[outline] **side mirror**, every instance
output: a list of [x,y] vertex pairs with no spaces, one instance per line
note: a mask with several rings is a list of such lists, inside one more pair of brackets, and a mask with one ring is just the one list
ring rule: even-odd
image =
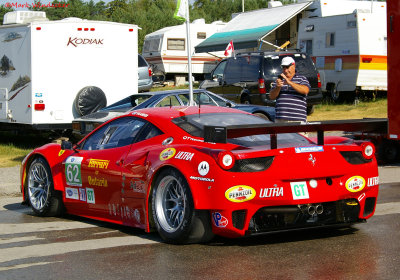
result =
[[61,143],[61,149],[64,150],[72,150],[73,148],[73,146],[71,142],[63,140]]
[[226,107],[232,108],[230,107],[232,107],[232,103],[228,102],[226,102]]

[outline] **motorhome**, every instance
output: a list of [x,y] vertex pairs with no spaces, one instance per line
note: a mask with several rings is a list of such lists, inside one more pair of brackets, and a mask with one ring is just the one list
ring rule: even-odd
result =
[[[356,9],[352,12],[347,14],[308,18],[302,19],[299,24],[298,37],[298,48],[312,56],[321,75],[322,89],[328,93],[334,101],[340,101],[346,99],[352,100],[360,94],[365,93],[369,94],[387,90],[387,50],[386,15],[386,2],[378,2],[381,4],[373,6],[369,4],[370,9]],[[351,3],[360,1],[347,1]]]
[[[187,37],[186,32],[186,24],[181,25],[166,27],[152,33],[146,35],[144,41],[142,54],[153,67],[154,75],[166,75],[166,79],[174,79],[176,84],[182,83],[187,78],[188,68],[188,56],[186,44]],[[196,19],[190,25],[190,39],[192,58],[192,73],[195,79],[202,79],[205,73],[209,73],[221,59],[225,57],[222,52],[206,53],[194,53],[194,47],[207,38],[224,27],[227,24],[219,20],[210,24],[206,24],[204,19]]]
[[138,81],[134,77],[138,77],[137,68],[138,63],[137,42],[137,35],[138,27],[134,25],[109,22],[93,21],[71,18],[55,21],[50,21],[46,19],[44,12],[28,11],[15,11],[5,15],[3,24],[0,28],[0,128],[5,129],[14,129],[30,127],[37,129],[69,129],[73,119],[99,109],[137,91]]

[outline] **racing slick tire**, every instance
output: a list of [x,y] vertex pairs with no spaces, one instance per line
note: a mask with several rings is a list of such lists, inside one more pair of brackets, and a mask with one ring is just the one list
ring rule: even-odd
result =
[[52,174],[50,168],[48,164],[43,158],[40,157],[33,160],[29,168],[27,176],[27,182],[26,191],[30,205],[35,214],[39,216],[56,216],[61,214],[63,209],[62,197],[60,192],[54,190]]
[[162,170],[155,182],[152,197],[152,206],[153,218],[158,232],[162,238],[168,243],[177,244],[200,243],[209,241],[213,236],[210,218],[208,211],[195,211],[192,196],[189,185],[183,176],[175,169],[169,168]]

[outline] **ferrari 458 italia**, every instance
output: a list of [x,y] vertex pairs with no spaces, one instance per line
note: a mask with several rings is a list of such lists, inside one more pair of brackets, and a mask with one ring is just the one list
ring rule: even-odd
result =
[[36,214],[42,216],[57,215],[63,212],[118,224],[141,228],[147,232],[157,231],[166,242],[177,243],[207,242],[215,235],[234,237],[293,229],[334,226],[348,226],[369,219],[374,214],[378,193],[378,172],[373,145],[368,142],[359,142],[341,137],[325,137],[322,145],[298,133],[279,133],[272,138],[269,129],[276,125],[264,119],[239,110],[210,106],[148,108],[130,112],[104,123],[75,145],[68,142],[47,144],[32,151],[23,161],[21,169],[21,188],[24,202],[29,203]]

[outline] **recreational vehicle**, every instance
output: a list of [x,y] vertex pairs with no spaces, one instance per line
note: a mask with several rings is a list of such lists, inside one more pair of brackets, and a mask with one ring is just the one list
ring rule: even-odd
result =
[[[110,22],[92,21],[72,18],[56,21],[47,21],[42,12],[24,11],[16,11],[4,16],[4,25],[0,26],[0,128],[14,129],[30,127],[37,129],[69,129],[73,119],[99,109],[137,91],[138,86],[137,73],[138,58],[137,47],[137,26]],[[29,15],[21,16],[21,13],[27,13],[36,20],[29,22]]]
[[[153,67],[154,76],[161,75],[166,75],[166,79],[175,79],[176,84],[182,83],[187,78],[188,68],[188,58],[186,46],[187,37],[185,24],[167,27],[146,35],[144,41],[142,54]],[[223,52],[211,53],[194,53],[194,47],[207,38],[224,27],[226,23],[219,21],[214,22],[210,24],[206,24],[204,19],[196,19],[190,25],[190,38],[192,58],[192,73],[195,79],[203,79],[205,73],[209,73],[215,66],[221,58],[224,58]]]
[[298,39],[298,48],[312,56],[321,75],[322,89],[328,93],[334,101],[349,99],[353,100],[360,93],[374,93],[387,90],[387,52],[386,17],[386,3],[382,2],[382,4],[371,9],[355,9],[351,14],[337,15],[302,19],[299,24]]

